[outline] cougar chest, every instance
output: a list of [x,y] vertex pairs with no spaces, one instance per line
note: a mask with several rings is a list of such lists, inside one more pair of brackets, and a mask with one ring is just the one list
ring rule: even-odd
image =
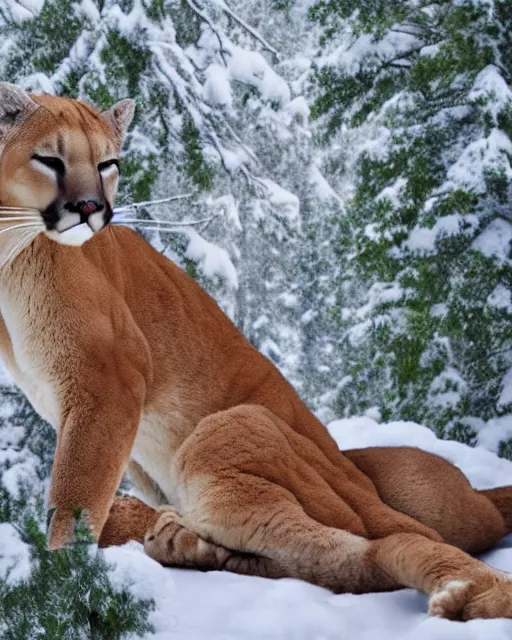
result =
[[[131,453],[131,457],[158,486],[165,495],[168,501],[172,500],[174,485],[171,478],[171,469],[173,460],[177,447],[175,435],[171,421],[173,416],[149,412],[143,414]],[[175,415],[174,422],[181,423],[180,416]]]
[[45,343],[45,335],[35,327],[31,326],[28,305],[19,302],[16,304],[5,292],[0,290],[0,306],[2,314],[0,321],[0,350],[3,363],[16,384],[20,387],[36,411],[57,429],[60,415],[60,409],[56,391],[49,372],[49,364],[51,357],[51,345]]

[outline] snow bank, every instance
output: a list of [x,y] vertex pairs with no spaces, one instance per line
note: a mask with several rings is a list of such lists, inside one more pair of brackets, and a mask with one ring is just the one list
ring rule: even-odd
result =
[[[106,550],[107,560],[115,564],[114,579],[120,582],[131,581],[133,591],[139,596],[155,598],[156,608],[151,619],[155,629],[154,639],[164,640],[308,640],[509,640],[512,636],[512,620],[478,620],[467,623],[457,623],[426,616],[426,597],[410,589],[383,594],[349,595],[335,595],[324,589],[290,579],[276,581],[217,572],[204,573],[175,569],[165,569],[144,555],[140,544],[130,543],[126,546]],[[483,488],[512,483],[512,464],[481,448],[471,448],[458,442],[438,440],[429,429],[410,422],[379,424],[369,417],[336,420],[327,427],[342,449],[376,446],[411,445],[439,454],[460,467],[476,487]],[[496,549],[484,556],[487,562],[501,569],[512,571],[512,535],[504,539]]]

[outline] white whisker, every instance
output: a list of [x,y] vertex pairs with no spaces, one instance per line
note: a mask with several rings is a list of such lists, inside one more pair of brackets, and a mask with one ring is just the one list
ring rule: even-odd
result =
[[130,219],[125,219],[120,221],[114,221],[114,224],[133,224],[138,226],[151,225],[162,225],[162,229],[168,226],[176,227],[177,226],[189,226],[197,223],[194,221],[186,222],[176,222],[166,221],[152,220]]
[[25,214],[25,212],[19,211],[12,211],[10,212],[3,212],[5,213],[0,212],[0,219],[8,218],[12,216],[15,216],[22,217],[29,220],[32,219],[41,219],[41,215],[39,214]]
[[216,214],[203,219],[186,221],[179,221],[175,222],[166,220],[144,219],[131,218],[122,218],[119,220],[113,220],[113,224],[132,224],[137,226],[152,225],[162,225],[162,231],[167,226],[172,228],[179,227],[186,227],[195,226],[207,223],[219,216]]
[[30,227],[35,228],[33,229],[40,227],[42,230],[44,227],[43,223],[39,225],[34,223],[21,223],[23,224],[19,224],[3,229],[0,230],[0,234],[3,234],[9,231],[11,231],[22,228],[26,228]]
[[17,207],[4,206],[0,206],[0,212],[5,211],[9,212],[10,211],[31,212],[35,212],[39,213],[39,210],[34,208],[21,207],[17,206]]
[[128,211],[142,207],[145,207],[169,202],[188,198],[192,197],[193,193],[188,193],[156,200],[145,201],[126,205],[114,209],[114,214],[121,213],[125,211]]
[[12,217],[4,218],[0,216],[0,224],[2,224],[6,222],[21,221],[29,221],[34,222],[41,221],[41,217],[31,217],[25,216],[21,217]]
[[[142,230],[147,231],[155,231],[168,232],[180,230],[183,230],[183,227],[157,227],[141,226]],[[135,227],[139,225],[126,224],[126,226],[131,228]],[[185,225],[188,226],[190,225]]]

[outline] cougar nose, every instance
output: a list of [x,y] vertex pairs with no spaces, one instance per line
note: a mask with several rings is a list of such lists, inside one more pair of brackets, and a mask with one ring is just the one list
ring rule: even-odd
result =
[[76,204],[76,208],[78,212],[81,216],[86,217],[103,209],[103,204],[99,202],[92,200],[86,201],[81,201]]

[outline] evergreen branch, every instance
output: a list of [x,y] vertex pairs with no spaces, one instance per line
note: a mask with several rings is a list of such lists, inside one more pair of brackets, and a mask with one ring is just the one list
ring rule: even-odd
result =
[[267,186],[262,180],[253,174],[247,167],[243,166],[241,169],[248,182],[253,184],[253,186],[255,185],[263,191],[264,195],[268,197],[269,190]]
[[398,61],[403,60],[409,56],[420,51],[420,50],[424,48],[425,44],[423,43],[414,47],[413,47],[406,51],[401,53],[394,58],[387,61],[380,59],[383,68],[394,65],[392,64]]
[[388,66],[400,68],[411,68],[413,63],[409,60],[403,59],[398,59],[398,60],[391,62]]
[[[404,21],[394,26],[390,31],[398,31],[400,27],[408,27],[419,30],[422,33],[426,33],[430,35],[440,35],[440,31],[432,27],[427,25],[423,25],[416,22]],[[404,33],[408,33],[410,35],[418,35],[418,33],[409,33],[405,30]]]
[[226,120],[224,123],[228,131],[235,141],[256,164],[259,165],[261,164],[259,159],[252,149],[245,144],[236,133],[231,126]]
[[16,0],[17,5],[18,4],[24,9],[30,13],[36,18],[37,16],[37,14],[30,5],[31,4],[26,4],[24,3],[20,0]]
[[265,49],[271,53],[278,59],[279,55],[276,49],[275,49],[255,30],[243,20],[238,16],[227,6],[223,0],[213,0],[222,10],[238,24],[252,35]]
[[498,207],[496,213],[496,217],[500,218],[506,221],[511,224],[512,224],[512,213],[511,213],[503,207]]
[[394,33],[399,33],[414,37],[418,37],[419,34],[417,33],[408,31],[404,29],[400,29],[395,27],[396,28],[391,28],[390,31]]
[[224,155],[221,144],[220,143],[217,135],[214,130],[209,133],[210,138],[218,153],[220,157],[223,166],[227,173],[231,173],[225,161]]
[[188,5],[209,27],[217,39],[219,43],[219,51],[223,62],[225,66],[227,66],[227,62],[224,54],[232,55],[224,47],[223,40],[221,36],[207,15],[191,0],[186,0]]

